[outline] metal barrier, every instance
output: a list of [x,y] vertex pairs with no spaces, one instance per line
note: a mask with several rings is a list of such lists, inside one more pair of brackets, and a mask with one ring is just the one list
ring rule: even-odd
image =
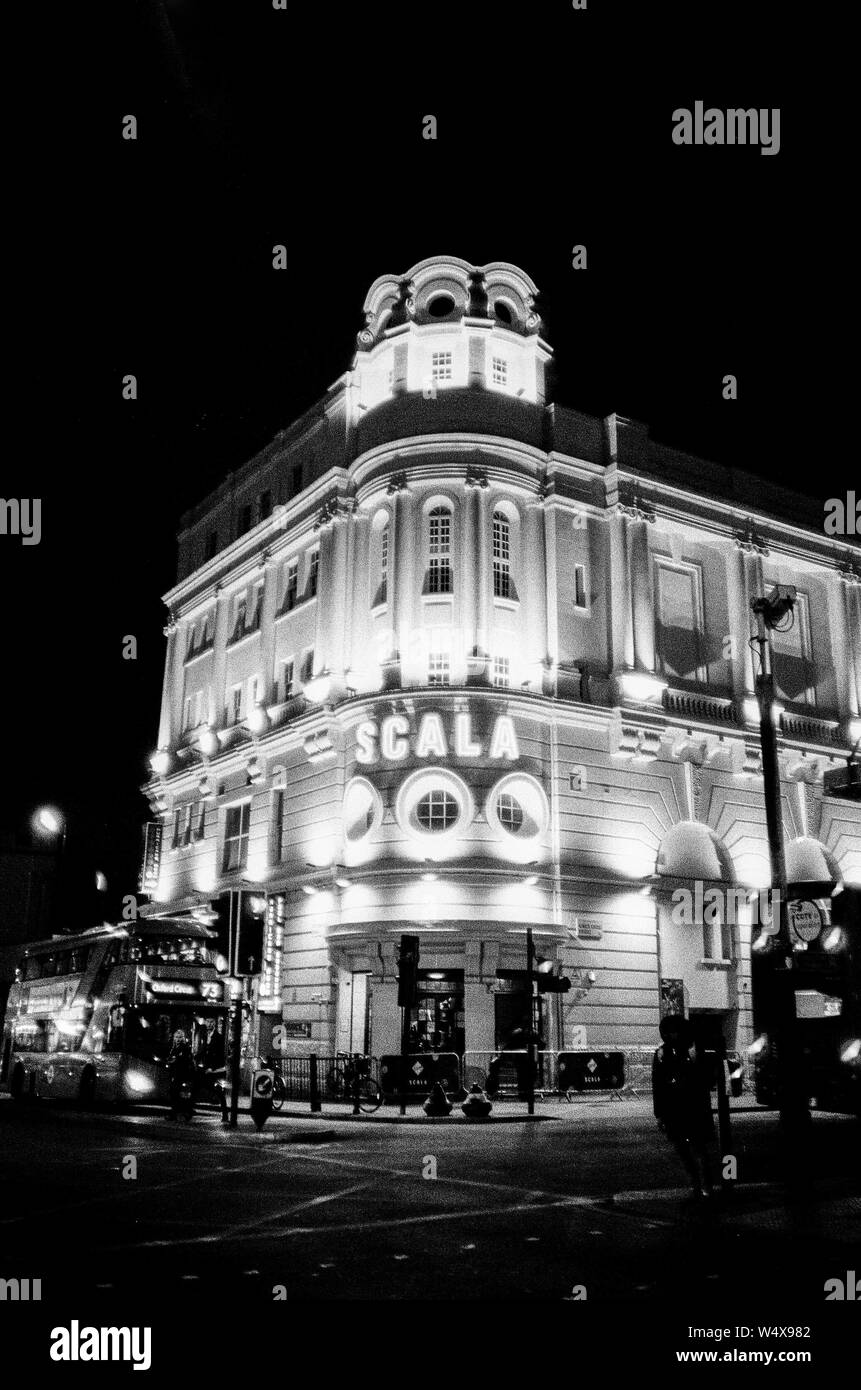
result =
[[460,1059],[456,1053],[413,1053],[406,1057],[406,1087],[402,1086],[402,1059],[400,1055],[386,1055],[380,1058],[380,1081],[385,1099],[397,1099],[404,1093],[409,1099],[422,1100],[429,1096],[436,1082],[441,1082],[446,1092],[460,1092],[462,1088]]
[[[495,1051],[468,1051],[463,1054],[463,1085],[468,1090],[474,1084],[478,1084],[491,1095],[526,1097],[528,1082],[528,1051],[524,1049],[499,1049]],[[558,1052],[543,1050],[538,1052],[534,1087],[537,1094],[558,1092]]]

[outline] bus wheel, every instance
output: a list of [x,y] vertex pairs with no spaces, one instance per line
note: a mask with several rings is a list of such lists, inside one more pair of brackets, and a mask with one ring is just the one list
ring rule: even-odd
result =
[[24,1071],[21,1066],[17,1066],[14,1070],[10,1082],[10,1095],[12,1099],[19,1102],[24,1099],[24,1084],[25,1080]]
[[95,1098],[95,1088],[96,1080],[94,1072],[88,1068],[84,1072],[81,1078],[78,1099],[80,1106],[84,1109],[88,1109],[93,1107]]

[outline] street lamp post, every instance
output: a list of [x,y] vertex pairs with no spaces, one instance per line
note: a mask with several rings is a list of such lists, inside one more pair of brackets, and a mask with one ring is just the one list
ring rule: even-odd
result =
[[775,940],[782,962],[775,972],[774,1033],[780,1118],[787,1144],[788,1172],[799,1172],[801,1167],[799,1147],[810,1117],[802,1085],[801,1059],[795,1013],[795,983],[793,953],[786,910],[787,882],[780,799],[780,780],[774,694],[772,631],[793,611],[796,595],[795,587],[776,585],[768,595],[751,599],[751,607],[757,626],[757,635],[753,640],[759,649],[760,669],[757,681],[764,791],[772,886],[777,891],[772,907],[776,927]]

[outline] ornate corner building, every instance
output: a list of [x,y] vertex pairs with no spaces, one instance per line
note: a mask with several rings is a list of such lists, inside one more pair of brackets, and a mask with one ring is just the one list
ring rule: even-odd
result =
[[[703,912],[702,888],[759,889],[769,878],[749,602],[776,581],[798,587],[794,626],[775,635],[783,814],[789,877],[861,883],[861,805],[823,798],[823,773],[845,759],[861,734],[861,551],[826,533],[807,502],[757,479],[657,445],[643,425],[619,415],[596,420],[548,401],[551,349],[543,339],[532,280],[513,265],[437,257],[371,285],[353,364],[315,406],[182,519],[178,583],[165,598],[170,614],[158,748],[147,792],[159,830],[147,866],[148,914],[229,919],[233,969],[248,901],[264,925],[258,960],[238,966],[254,973],[259,1051],[267,1052],[276,1021],[297,1049],[399,1051],[396,950],[402,932],[419,935],[422,967],[411,1032],[416,1047],[485,1056],[504,1041],[522,1010],[526,927],[532,927],[539,953],[574,981],[570,993],[543,998],[542,1039],[551,1050],[577,1045],[634,1052],[654,1045],[663,1000],[673,996],[706,1029],[719,1019],[731,1048],[752,1039],[750,917]],[[679,887],[692,893],[693,918],[679,924],[672,911]]]

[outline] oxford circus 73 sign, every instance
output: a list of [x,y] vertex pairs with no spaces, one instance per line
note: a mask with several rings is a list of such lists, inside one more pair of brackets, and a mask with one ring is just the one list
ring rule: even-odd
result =
[[495,718],[488,745],[474,735],[470,713],[454,714],[449,736],[440,713],[428,712],[423,714],[415,727],[405,714],[392,714],[380,720],[366,720],[357,725],[356,736],[357,745],[356,758],[359,763],[371,765],[383,760],[392,761],[404,760],[412,753],[414,757],[445,759],[449,757],[517,760],[520,755],[513,719],[505,714]]

